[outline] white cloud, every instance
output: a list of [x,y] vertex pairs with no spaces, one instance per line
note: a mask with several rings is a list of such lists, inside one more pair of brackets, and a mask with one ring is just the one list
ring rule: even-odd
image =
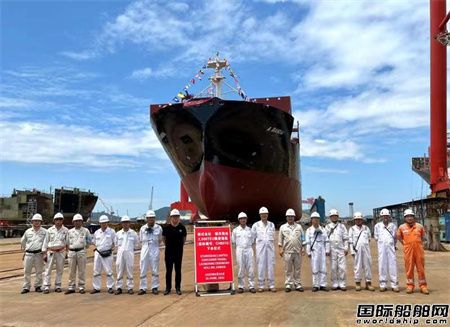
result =
[[167,160],[161,147],[149,124],[148,109],[149,99],[140,98],[121,91],[118,87],[101,83],[91,83],[98,75],[65,66],[48,66],[44,68],[29,66],[7,71],[3,74],[3,89],[5,96],[0,97],[1,118],[0,116],[1,161],[76,165],[98,168],[126,167],[131,168],[143,165],[142,160],[149,158],[157,159],[153,167],[164,166]]
[[15,108],[13,109],[31,107],[34,103],[35,102],[25,99],[20,99],[12,97],[6,97],[0,96],[0,108]]
[[73,51],[65,51],[61,52],[61,55],[65,56],[72,59],[80,61],[92,59],[98,56],[99,55],[98,51],[94,50],[84,50],[79,52]]
[[135,70],[131,73],[130,78],[139,80],[143,80],[153,78],[169,78],[177,75],[177,71],[174,66],[168,65],[164,65],[166,66],[161,66],[156,69],[154,69],[150,67],[146,67],[141,69]]
[[151,77],[153,72],[151,68],[149,67],[147,67],[145,68],[133,71],[131,75],[131,78],[138,79],[145,79]]
[[30,163],[65,164],[98,168],[131,167],[142,166],[144,158],[156,158],[162,166],[165,159],[162,148],[153,131],[149,127],[146,131],[100,132],[88,127],[73,125],[54,124],[34,122],[16,122],[0,121],[0,132],[2,161]]
[[313,173],[320,173],[339,174],[348,174],[349,172],[348,170],[342,169],[329,168],[303,165],[302,168],[302,172]]
[[361,147],[355,142],[351,140],[317,140],[313,139],[308,135],[304,135],[301,139],[301,155],[307,157],[331,158],[340,160],[344,159],[359,160],[364,160],[363,152]]
[[373,162],[382,161],[386,158],[373,159],[372,140],[381,134],[390,133],[390,139],[403,137],[402,130],[428,127],[429,94],[428,63],[428,4],[419,0],[412,3],[401,1],[378,2],[370,1],[291,1],[263,0],[265,8],[272,6],[273,10],[265,11],[254,10],[261,4],[237,0],[184,3],[180,2],[160,3],[149,0],[138,0],[127,6],[122,13],[105,23],[91,47],[81,52],[67,52],[82,60],[116,51],[126,45],[135,45],[164,58],[164,65],[159,67],[144,67],[131,73],[130,78],[141,79],[166,77],[175,75],[174,67],[189,62],[202,63],[218,49],[233,63],[256,61],[280,65],[292,72],[294,103],[303,103],[307,99],[309,104],[293,114],[302,125],[302,155]]
[[189,9],[190,8],[188,4],[183,2],[169,2],[167,5],[168,8],[172,10],[181,12],[182,13],[186,14],[186,13]]

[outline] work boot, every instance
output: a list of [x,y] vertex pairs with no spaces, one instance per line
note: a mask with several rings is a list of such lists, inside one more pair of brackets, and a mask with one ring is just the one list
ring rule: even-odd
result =
[[49,294],[50,293],[49,289],[44,289],[43,294]]
[[100,293],[100,290],[94,289],[89,293],[91,294],[95,294]]
[[158,289],[157,288],[153,288],[152,290],[152,294],[157,295],[158,295]]
[[133,289],[128,289],[127,293],[130,295],[133,295],[134,293]]
[[361,291],[361,283],[360,282],[356,282],[355,290],[357,291]]
[[25,294],[31,292],[27,289],[22,289],[21,294]]
[[372,291],[375,291],[375,289],[371,284],[371,282],[367,282],[366,280],[366,288],[365,286],[366,290]]
[[238,291],[237,292],[241,294],[242,292],[243,294],[244,290],[243,288],[238,288]]
[[[66,290],[64,294],[67,294],[65,295],[70,294],[71,294],[75,293],[75,290]],[[81,289],[80,292],[81,294]]]
[[142,295],[146,294],[146,291],[142,289],[140,289],[138,293],[138,295]]
[[397,292],[398,293],[399,292],[399,288],[397,287],[393,287],[392,290],[393,292]]
[[256,293],[256,292],[255,288],[250,288],[249,292],[250,291],[252,293]]
[[385,292],[387,290],[386,287],[380,287],[379,291],[381,292]]
[[[80,289],[79,292],[79,294],[85,294],[85,289]],[[73,292],[75,292],[74,290]]]
[[[114,290],[111,288],[109,288],[108,291],[109,294],[114,294]],[[121,292],[121,291],[120,290],[120,292]]]
[[[121,288],[117,288],[114,294],[117,295],[123,294],[122,293],[122,289]],[[109,290],[108,291],[109,293]]]
[[412,294],[413,292],[413,288],[412,287],[408,287],[406,291],[407,294]]
[[428,291],[427,287],[421,287],[420,291],[421,291],[422,294],[429,295],[429,291]]
[[41,293],[42,291],[41,287],[35,287],[35,292],[37,292]]

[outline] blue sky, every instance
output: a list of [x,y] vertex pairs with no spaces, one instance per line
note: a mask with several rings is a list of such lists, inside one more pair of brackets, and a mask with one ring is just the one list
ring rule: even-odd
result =
[[[179,178],[158,142],[149,123],[148,104],[164,103],[173,98],[217,50],[229,60],[249,97],[288,95],[292,97],[294,114],[302,129],[302,176],[304,197],[323,195],[328,209],[335,207],[347,214],[347,202],[354,201],[356,210],[369,214],[374,207],[405,201],[428,194],[428,187],[410,170],[410,158],[427,152],[429,141],[429,24],[428,1],[218,1],[138,1],[1,1],[0,182],[0,194],[9,194],[13,188],[40,188],[74,186],[92,190],[122,214],[138,215],[145,211],[149,203],[151,186],[155,186],[154,207],[165,206],[179,198]],[[200,91],[204,83],[192,90]]]

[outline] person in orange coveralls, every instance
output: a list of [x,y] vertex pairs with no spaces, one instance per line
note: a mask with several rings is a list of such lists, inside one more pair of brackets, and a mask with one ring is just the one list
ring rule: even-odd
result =
[[414,287],[414,265],[416,267],[419,278],[418,280],[421,293],[425,294],[429,294],[425,277],[425,273],[424,266],[425,262],[423,244],[423,240],[425,235],[425,231],[423,226],[415,221],[415,215],[412,209],[406,209],[404,212],[405,223],[398,228],[397,235],[398,240],[403,244],[404,252],[405,267],[407,278],[407,293],[409,294],[413,293]]

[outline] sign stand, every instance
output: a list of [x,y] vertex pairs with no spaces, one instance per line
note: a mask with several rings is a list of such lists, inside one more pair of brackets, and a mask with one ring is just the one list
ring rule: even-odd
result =
[[[231,295],[235,294],[235,290],[233,268],[233,262],[231,238],[231,226],[226,220],[206,220],[204,221],[196,221],[194,227],[194,248],[195,270],[195,284],[194,284],[196,296],[214,296]],[[205,285],[206,287],[217,286],[214,290],[199,291],[199,285]],[[219,284],[228,284],[229,288],[225,290],[219,290]]]

